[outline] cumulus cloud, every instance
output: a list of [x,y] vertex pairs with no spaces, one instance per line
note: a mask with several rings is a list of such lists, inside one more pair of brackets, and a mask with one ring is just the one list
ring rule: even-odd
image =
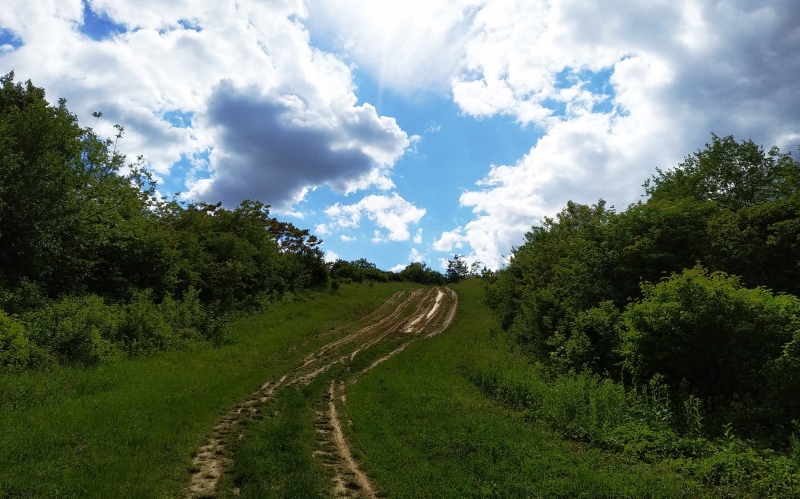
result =
[[[532,129],[530,149],[516,161],[486,166],[486,176],[459,200],[473,215],[433,242],[435,251],[465,250],[491,267],[498,267],[533,224],[558,211],[568,199],[591,204],[601,197],[620,207],[639,198],[642,183],[656,167],[669,168],[708,140],[710,131],[794,150],[800,141],[800,27],[800,3],[793,0],[736,1],[688,0],[643,3],[632,0],[611,0],[593,5],[577,0],[418,0],[403,2],[355,0],[198,1],[40,0],[8,0],[0,11],[0,25],[11,41],[0,46],[0,65],[45,88],[52,100],[63,95],[86,126],[92,110],[105,112],[97,131],[112,136],[114,122],[127,127],[122,152],[143,153],[162,177],[181,159],[194,165],[187,178],[193,196],[231,203],[248,196],[287,206],[323,184],[342,194],[366,188],[392,189],[391,167],[417,140],[356,96],[353,66],[369,72],[379,86],[407,92],[430,89],[451,96],[464,115],[476,118],[503,115]],[[329,228],[359,227],[365,217],[378,228],[373,240],[417,241],[408,225],[419,223],[425,212],[392,193],[366,197],[356,204],[331,206]],[[113,22],[113,29],[99,41],[86,34],[86,6]],[[336,53],[314,49],[307,26]]]
[[423,240],[422,233],[423,233],[423,229],[419,227],[413,239],[414,244],[421,244]]
[[[325,185],[344,193],[374,185],[387,190],[392,184],[387,171],[412,141],[393,119],[379,116],[371,104],[358,104],[350,67],[335,56],[312,47],[308,31],[302,23],[308,14],[302,1],[162,2],[151,0],[133,3],[113,0],[31,2],[10,0],[0,12],[0,25],[19,38],[21,45],[0,51],[0,66],[15,69],[18,79],[30,79],[46,89],[52,100],[63,96],[84,125],[94,125],[89,113],[99,110],[105,113],[96,130],[102,134],[113,135],[112,124],[119,123],[127,129],[119,148],[127,154],[143,154],[157,174],[165,177],[178,160],[199,162],[208,156],[206,179],[195,170],[188,179],[191,197],[234,204],[249,197],[285,207],[318,185]],[[112,24],[113,30],[98,37],[89,28],[90,17]]]
[[302,199],[310,186],[326,184],[341,192],[353,191],[352,182],[363,183],[362,179],[379,167],[389,165],[401,154],[408,143],[408,138],[391,118],[379,117],[371,105],[349,106],[342,110],[315,109],[295,94],[263,93],[255,86],[239,89],[228,79],[215,87],[209,98],[204,123],[214,138],[215,149],[210,156],[214,173],[212,178],[199,181],[193,191],[202,199],[219,199],[231,205],[244,198],[264,199],[277,205]]
[[[404,199],[395,192],[390,195],[370,195],[365,197],[357,203],[350,205],[343,205],[339,202],[324,211],[332,221],[333,225],[344,228],[354,228],[359,227],[363,216],[379,227],[388,231],[388,240],[395,241],[408,241],[411,237],[408,225],[417,224],[425,214],[426,210],[415,206]],[[380,231],[375,231],[375,240],[380,241],[384,239]]]
[[343,242],[352,242],[356,240],[357,238],[354,236],[341,235],[340,238]]
[[443,232],[440,238],[434,241],[432,245],[434,250],[444,252],[450,252],[454,248],[462,248],[464,239],[463,230],[461,226],[451,231],[447,231]]
[[331,234],[331,232],[329,228],[328,228],[326,224],[317,224],[314,229],[315,234],[323,237]]
[[[461,205],[472,209],[475,217],[461,229],[447,232],[436,243],[436,250],[451,250],[458,243],[469,244],[477,258],[496,268],[532,225],[559,210],[569,198],[590,204],[601,197],[622,206],[639,198],[643,181],[658,167],[671,167],[709,139],[709,131],[794,150],[800,140],[800,96],[800,27],[800,4],[791,0],[754,2],[701,0],[647,3],[622,0],[591,4],[578,0],[523,0],[429,1],[388,9],[367,0],[347,0],[349,7],[338,12],[323,0],[310,1],[310,21],[328,16],[344,52],[379,76],[382,85],[403,90],[410,85],[436,89],[448,84],[452,97],[463,112],[476,118],[505,115],[540,132],[529,152],[513,164],[493,166],[475,189],[460,196]],[[423,21],[413,26],[407,19],[418,14]],[[408,41],[397,40],[408,32]]]
[[[461,205],[471,207],[476,217],[464,227],[465,237],[478,257],[492,267],[502,266],[505,256],[534,222],[559,210],[569,198],[590,204],[601,197],[623,205],[636,200],[641,192],[640,186],[656,166],[671,167],[709,138],[710,130],[789,148],[800,138],[800,102],[788,96],[800,93],[800,82],[791,75],[800,73],[800,31],[793,20],[800,18],[800,5],[780,0],[755,5],[732,2],[677,2],[654,5],[623,1],[592,7],[582,2],[565,0],[547,5],[540,2],[498,2],[489,4],[476,19],[484,36],[474,38],[467,48],[469,74],[454,79],[454,98],[465,111],[478,117],[503,113],[540,126],[545,134],[516,165],[494,166],[474,191],[462,194]],[[607,83],[598,89],[597,75],[608,74]],[[560,114],[553,102],[565,104]]]
[[409,262],[421,262],[425,261],[425,259],[424,255],[419,252],[416,248],[412,248],[410,251],[408,258]]
[[325,262],[331,263],[341,259],[339,255],[331,250],[327,250],[325,253],[324,258]]

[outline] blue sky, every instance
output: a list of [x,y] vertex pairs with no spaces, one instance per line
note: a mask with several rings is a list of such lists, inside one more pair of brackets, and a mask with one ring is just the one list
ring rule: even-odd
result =
[[142,154],[160,180],[160,193],[181,192],[182,199],[223,203],[231,208],[247,197],[271,204],[276,215],[317,233],[329,258],[366,258],[384,269],[397,268],[422,260],[437,269],[456,252],[496,269],[532,226],[558,212],[569,199],[590,204],[601,198],[620,208],[641,198],[641,184],[659,167],[668,169],[709,140],[710,132],[753,140],[797,153],[800,134],[800,4],[792,0],[659,2],[613,0],[592,6],[578,0],[416,0],[375,2],[370,0],[312,0],[232,1],[10,0],[0,13],[0,71],[44,87],[51,102],[63,96],[85,126],[94,126],[93,111],[104,112],[95,129],[112,136],[115,122],[126,127],[121,149],[132,157]]

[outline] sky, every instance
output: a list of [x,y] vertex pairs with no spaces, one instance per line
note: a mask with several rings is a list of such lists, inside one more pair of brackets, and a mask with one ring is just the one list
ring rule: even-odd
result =
[[642,183],[658,169],[672,168],[711,139],[711,132],[800,154],[800,6],[796,0],[607,0],[601,3],[578,0],[170,0],[5,0],[0,13],[0,72],[44,88],[51,104],[63,97],[82,123],[104,136],[115,136],[114,123],[126,129],[118,147],[132,159],[141,154],[159,181],[159,193],[191,202],[219,202],[231,209],[247,198],[268,203],[274,215],[320,236],[327,260],[364,258],[389,271],[420,260],[439,271],[455,253],[491,268],[501,268],[532,226],[559,212],[569,200],[590,204],[602,198],[619,210],[643,198]]

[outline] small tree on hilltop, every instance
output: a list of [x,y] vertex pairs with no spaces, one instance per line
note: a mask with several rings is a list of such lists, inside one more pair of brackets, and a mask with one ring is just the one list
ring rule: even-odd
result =
[[470,277],[470,270],[465,260],[463,255],[455,254],[452,260],[448,260],[448,264],[445,276],[448,282],[453,283],[457,283]]

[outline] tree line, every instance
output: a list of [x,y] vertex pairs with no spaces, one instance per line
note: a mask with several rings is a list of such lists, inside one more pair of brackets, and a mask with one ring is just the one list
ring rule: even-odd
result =
[[[141,157],[131,162],[115,148],[125,129],[117,125],[117,137],[102,139],[89,127],[82,127],[61,98],[55,106],[47,103],[44,90],[28,82],[15,82],[13,71],[0,79],[0,370],[20,370],[58,363],[96,364],[120,355],[137,355],[154,350],[186,347],[198,341],[224,341],[223,317],[232,312],[257,308],[287,295],[328,287],[331,270],[324,261],[319,239],[305,230],[272,217],[268,205],[247,199],[233,209],[207,203],[182,203],[157,197],[155,184]],[[373,268],[371,277],[383,273]]]
[[588,372],[620,382],[631,389],[644,391],[663,384],[674,401],[701,401],[706,430],[717,435],[733,429],[739,435],[785,448],[800,419],[800,241],[800,163],[773,147],[767,151],[750,140],[737,142],[733,137],[712,136],[711,142],[671,170],[659,170],[643,185],[648,198],[618,211],[601,200],[592,206],[570,202],[555,218],[547,218],[526,234],[524,244],[515,248],[506,267],[486,277],[487,301],[496,312],[502,329],[511,335],[520,349],[554,375]]
[[247,200],[231,210],[218,204],[182,203],[156,197],[155,184],[141,157],[130,163],[115,148],[124,131],[119,125],[115,139],[102,139],[90,128],[81,127],[62,99],[54,106],[47,103],[44,90],[29,82],[15,84],[13,71],[0,79],[0,368],[19,370],[55,362],[93,364],[124,354],[132,356],[154,350],[183,347],[196,342],[222,339],[221,318],[231,312],[255,307],[286,295],[327,286],[328,272],[317,238],[305,230],[270,216],[269,205]]
[[44,90],[29,82],[15,82],[13,72],[0,78],[0,371],[17,371],[63,363],[93,365],[122,356],[134,356],[165,349],[188,348],[197,343],[230,341],[223,325],[228,314],[261,308],[285,297],[323,289],[337,290],[341,283],[402,281],[444,285],[446,277],[419,261],[396,273],[381,270],[367,260],[324,262],[320,240],[308,231],[272,217],[269,205],[247,199],[231,210],[218,203],[186,202],[158,197],[155,183],[141,156],[131,161],[117,151],[117,145],[125,129],[116,124],[117,137],[100,138],[91,127],[81,127],[76,116],[69,111],[63,98],[55,106],[47,102]]

